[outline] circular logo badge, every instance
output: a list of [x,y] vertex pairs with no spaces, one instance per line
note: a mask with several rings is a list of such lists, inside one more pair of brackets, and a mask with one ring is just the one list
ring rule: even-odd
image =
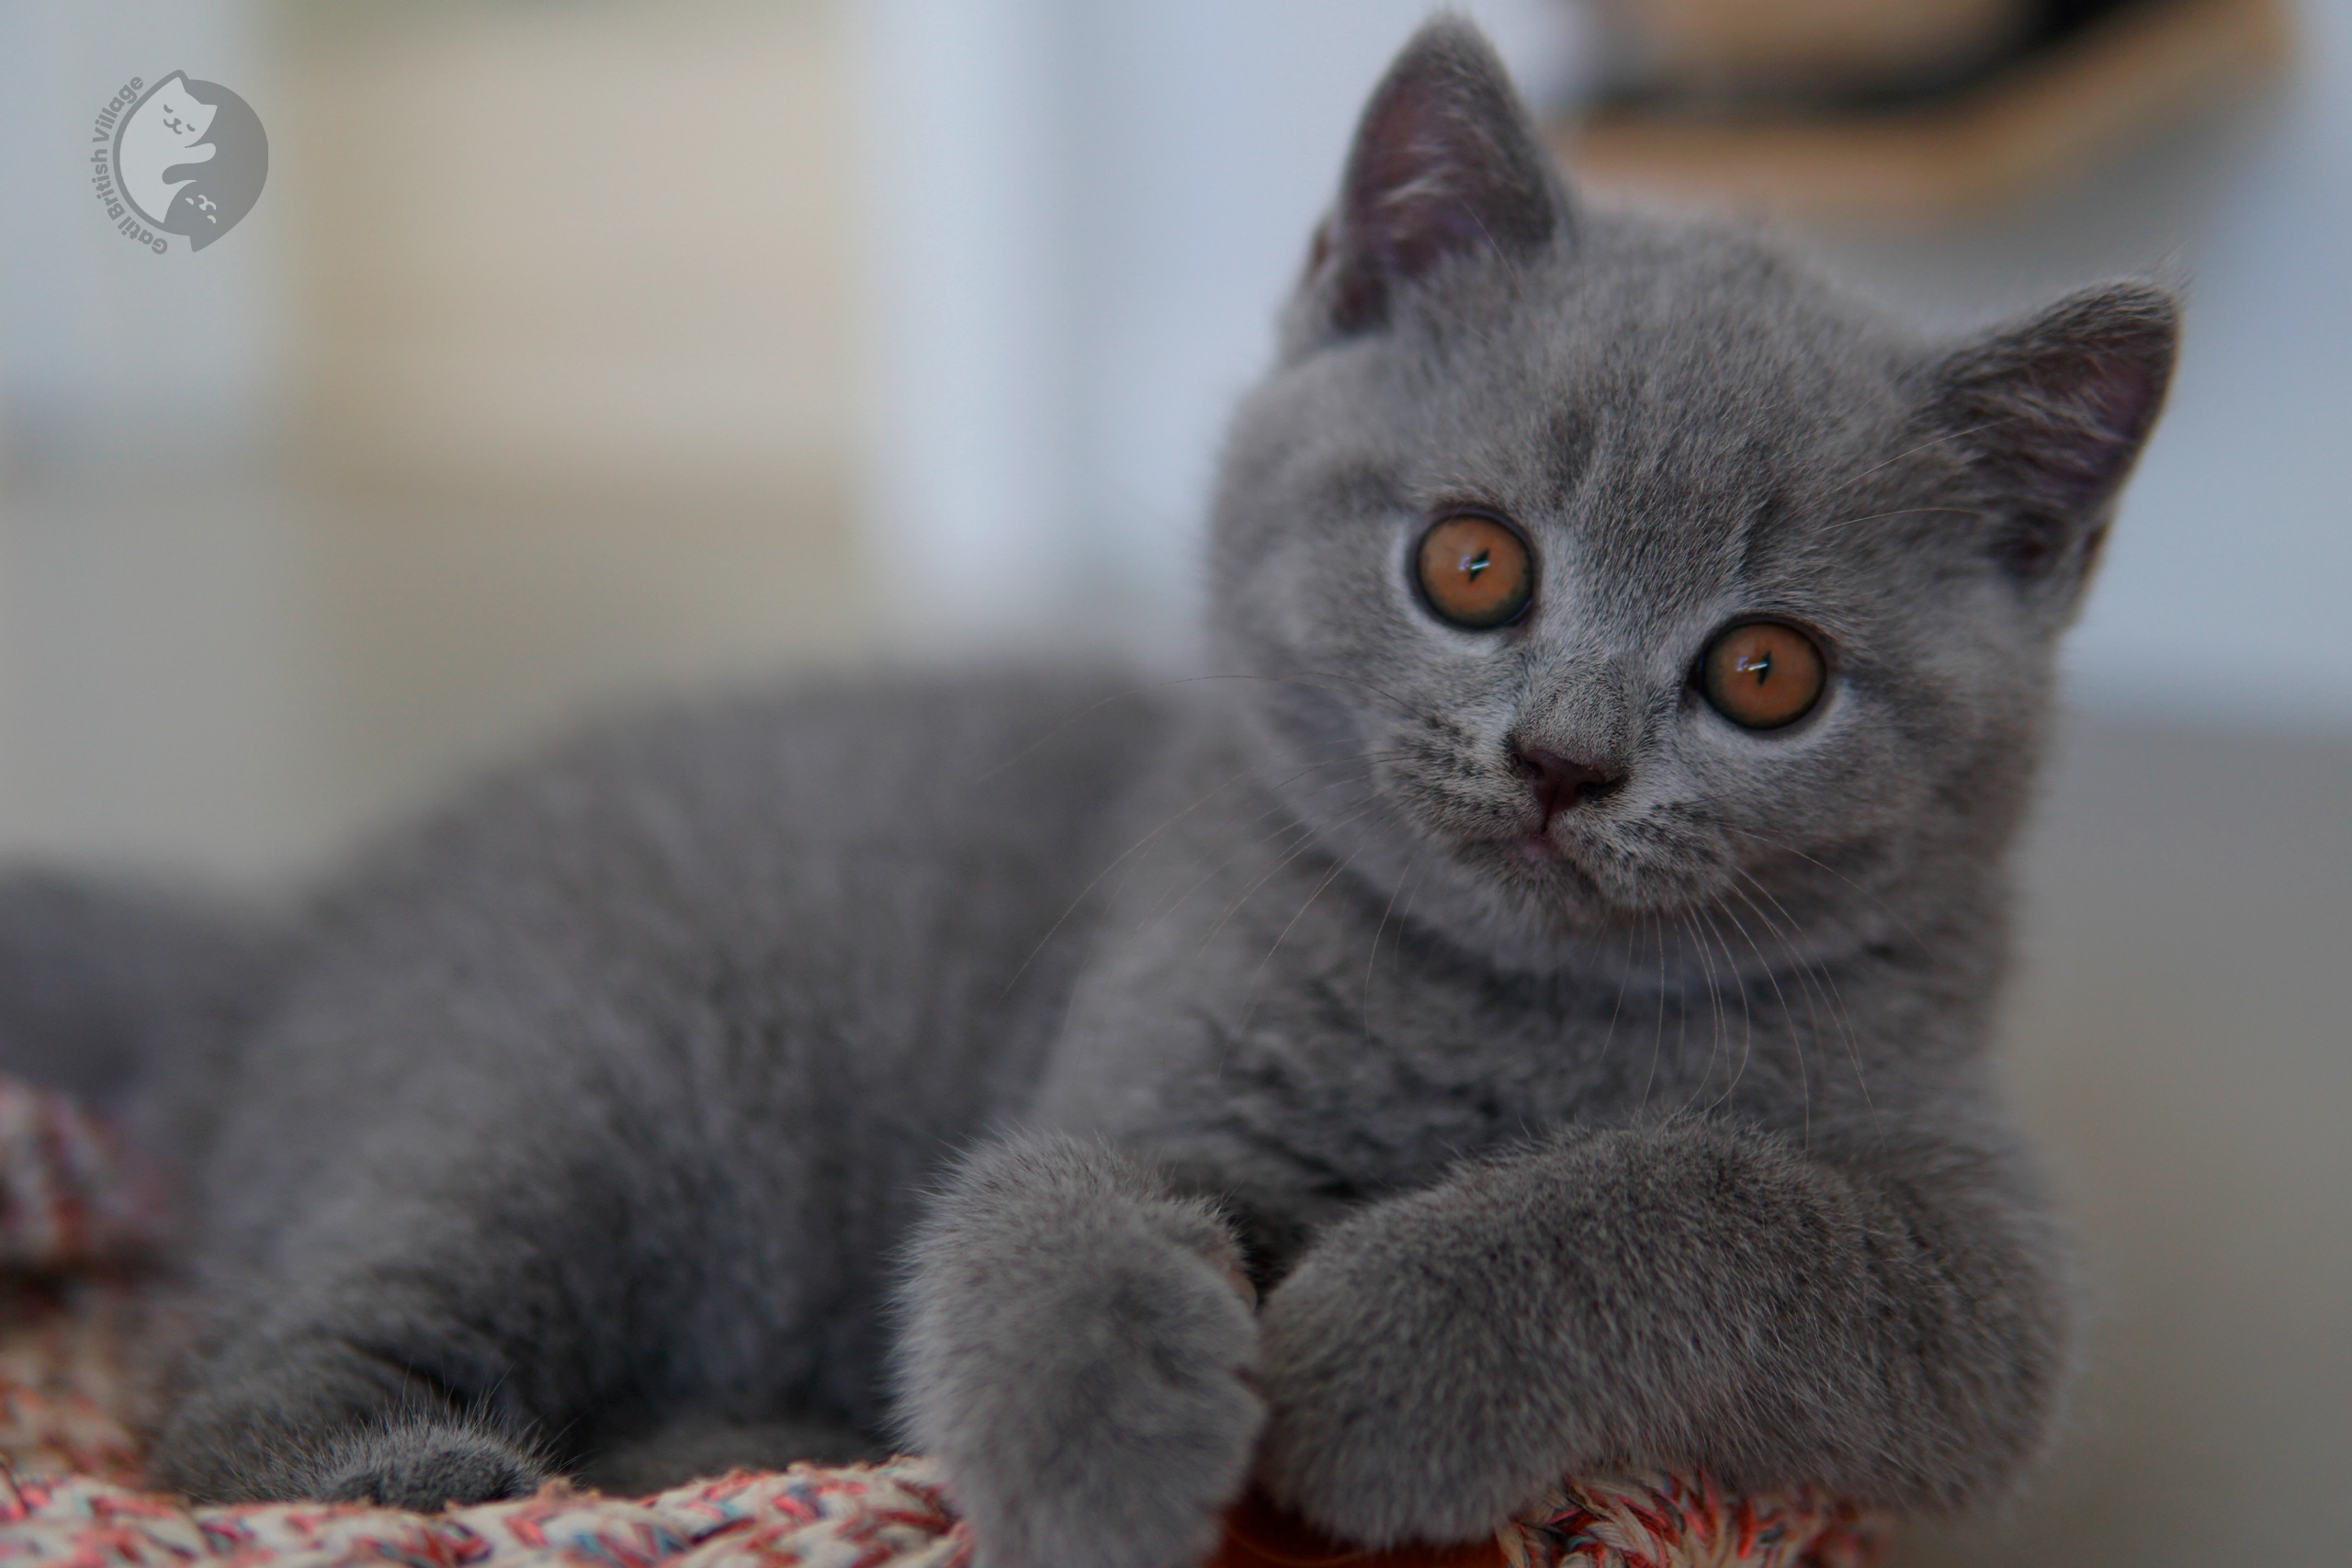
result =
[[113,131],[113,164],[120,196],[136,214],[160,231],[186,236],[192,250],[200,251],[232,229],[254,205],[267,175],[268,142],[258,117],[241,96],[223,86],[175,73],[152,86],[121,115]]

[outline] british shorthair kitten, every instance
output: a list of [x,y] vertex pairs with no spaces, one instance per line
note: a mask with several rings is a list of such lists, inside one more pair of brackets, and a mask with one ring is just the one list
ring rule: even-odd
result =
[[[19,882],[4,945],[88,940],[42,996],[54,1055],[68,971],[107,995],[133,960],[209,998],[142,1091],[187,1172],[185,1258],[207,1313],[154,1457],[161,1478],[202,1498],[361,1497],[424,1506],[525,1493],[557,1472],[639,1485],[690,1470],[910,1446],[938,1457],[989,1568],[1186,1568],[1248,1484],[1368,1544],[1476,1538],[1566,1472],[1699,1466],[1736,1489],[1812,1482],[1873,1504],[1939,1509],[1996,1495],[2045,1442],[2068,1372],[2067,1262],[1984,1061],[2006,950],[2006,868],[2050,718],[2053,658],[2173,365],[2175,302],[2137,282],[2094,288],[1982,335],[1927,340],[1741,232],[1605,214],[1573,199],[1484,40],[1449,19],[1419,33],[1373,96],[1267,373],[1240,406],[1213,501],[1211,680],[1141,689],[1093,673],[879,682],[688,710],[616,728],[492,782],[381,850],[282,928],[213,964],[153,959],[202,932]],[[17,984],[0,1017],[23,1060]]]

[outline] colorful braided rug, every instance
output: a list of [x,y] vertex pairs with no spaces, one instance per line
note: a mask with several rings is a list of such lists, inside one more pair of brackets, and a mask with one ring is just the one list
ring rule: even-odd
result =
[[[630,1500],[552,1484],[533,1498],[421,1514],[369,1506],[304,1504],[200,1507],[141,1487],[136,1411],[123,1352],[139,1320],[138,1276],[122,1264],[137,1245],[136,1213],[106,1133],[62,1099],[0,1078],[0,1568],[159,1568],[217,1563],[243,1568],[968,1568],[973,1544],[928,1461],[906,1457],[878,1465],[732,1474]],[[1236,1508],[1213,1568],[1870,1568],[1885,1561],[1889,1523],[1807,1491],[1773,1497],[1729,1498],[1700,1479],[1631,1475],[1570,1483],[1490,1540],[1464,1547],[1374,1553],[1325,1540],[1253,1499]]]

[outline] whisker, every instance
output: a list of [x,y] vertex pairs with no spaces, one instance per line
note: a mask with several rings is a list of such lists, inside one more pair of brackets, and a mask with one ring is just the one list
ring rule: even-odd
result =
[[1877,473],[1918,453],[1946,443],[1962,439],[2013,421],[2014,416],[2003,415],[1961,431],[1948,432],[1931,438],[1869,468],[1827,492],[1832,495],[1841,493]]
[[1594,1058],[1596,1066],[1606,1061],[1614,1037],[1629,983],[1635,941],[1640,927],[1637,923],[1627,926],[1627,953],[1621,969],[1620,982],[1602,1044]]
[[[1286,833],[1295,833],[1311,840],[1315,825],[1293,816],[1287,818],[1272,830],[1248,840],[1179,894],[1152,921],[1147,930],[1156,930],[1190,898],[1241,857]],[[1245,830],[1288,810],[1286,803],[1279,802],[1241,826]],[[1319,787],[1311,794],[1319,794],[1351,781],[1343,778]],[[1381,761],[1385,753],[1365,753],[1366,758]]]
[[1708,1088],[1708,1079],[1714,1077],[1714,1065],[1724,1050],[1724,995],[1714,983],[1714,955],[1698,937],[1698,927],[1688,909],[1678,909],[1675,918],[1698,951],[1698,965],[1708,987],[1708,1005],[1714,1015],[1714,1037],[1708,1042],[1708,1063],[1691,1085],[1691,1095],[1674,1111],[1678,1117],[1685,1117]]
[[1264,972],[1290,933],[1329,886],[1346,870],[1362,848],[1360,844],[1337,862],[1311,891],[1276,937],[1252,972],[1247,986],[1250,999],[1238,1032],[1245,1032],[1253,1020],[1258,1004],[1257,986]]
[[1421,883],[1416,880],[1404,888],[1403,905],[1398,913],[1399,938],[1393,950],[1395,956],[1395,967],[1398,972],[1402,971],[1406,934],[1409,928],[1410,913]]
[[1668,981],[1664,920],[1654,917],[1653,923],[1658,955],[1658,1002],[1652,1058],[1637,1113],[1645,1110],[1656,1082],[1662,1049]]
[[[1743,1041],[1740,1060],[1723,1093],[1710,1109],[1715,1109],[1729,1101],[1745,1075],[1753,1055],[1754,1026],[1748,984],[1738,974],[1735,955],[1715,923],[1713,910],[1702,909],[1699,914],[1724,954],[1726,971],[1737,985],[1743,1020]],[[1759,950],[1758,955],[1769,974],[1770,966]]]
[[1181,682],[1177,680],[1144,683],[1102,698],[1051,727],[1040,736],[995,765],[981,772],[969,782],[971,785],[982,784],[1016,766],[1062,734],[1090,719],[1103,708]]
[[1983,515],[1983,509],[1973,507],[1928,506],[1905,508],[1842,520],[1824,525],[1818,532],[1826,534],[1870,523],[1918,514]]
[[1728,1021],[1714,972],[1712,953],[1700,933],[1691,911],[1685,909],[1679,913],[1679,921],[1697,947],[1714,1021],[1714,1030],[1705,1067],[1694,1083],[1690,1096],[1676,1113],[1684,1115],[1693,1109],[1712,1075],[1724,1047]]
[[[1885,1132],[1869,1089],[1857,1035],[1833,974],[1825,961],[1809,961],[1827,992],[1855,1072],[1858,1089],[1862,1097],[1875,1132],[1883,1140]],[[1768,900],[1795,930],[1800,924],[1762,881],[1742,868],[1736,872]]]
[[1731,831],[1741,833],[1813,866],[1869,901],[1919,948],[1926,950],[1928,944],[1900,913],[1876,894],[1812,855],[1771,836],[1711,813],[1707,818],[1715,825]]
[[[1285,815],[1282,820],[1236,850],[1192,884],[1156,917],[1148,930],[1161,925],[1195,894],[1215,880],[1219,874],[1253,852],[1272,845],[1283,851],[1284,858],[1274,865],[1275,872],[1314,842],[1317,835],[1314,823]],[[1370,791],[1348,804],[1330,819],[1329,826],[1340,826],[1361,812],[1376,797],[1376,791]],[[1262,814],[1245,826],[1254,827],[1277,814],[1278,809]]]
[[[1264,873],[1228,907],[1204,934],[1192,956],[1196,959],[1205,953],[1209,944],[1230,920],[1265,884],[1295,861],[1318,840],[1310,832],[1301,843]],[[1329,823],[1326,827],[1336,828],[1386,805],[1385,801],[1375,795]]]
[[[1265,771],[1259,769],[1244,769],[1224,781],[1142,835],[1096,874],[1069,903],[1018,965],[1000,994],[1000,1001],[1009,995],[1051,941],[1114,870],[1223,792]],[[1278,788],[1323,766],[1338,765],[1349,759],[1340,759],[1333,761],[1310,764],[1272,786]]]
[[[1428,840],[1423,840],[1416,845],[1402,869],[1375,928],[1365,969],[1362,1008],[1363,1034],[1368,1043],[1374,1038],[1371,1018],[1372,994],[1378,951],[1387,923],[1407,884],[1410,879],[1421,855],[1428,846]],[[1400,928],[1400,947],[1404,936]]]
[[[1810,1148],[1810,1075],[1804,1058],[1804,1043],[1776,969],[1737,915],[1726,908],[1724,913],[1754,951],[1772,988],[1785,1023],[1789,1026],[1792,1047],[1796,1055],[1801,1100],[1801,1118],[1804,1147]],[[1731,890],[1744,901],[1765,927],[1778,938],[1778,930],[1736,882]],[[1819,1040],[1818,1010],[1808,985],[1806,993],[1816,1044]],[[1803,974],[1803,961],[1799,959],[1799,974]]]
[[1364,679],[1340,671],[1308,670],[1298,675],[1274,675],[1254,672],[1231,672],[1189,677],[1178,683],[1220,681],[1250,681],[1295,685],[1310,690],[1329,690],[1317,682],[1332,681],[1366,690],[1388,702],[1406,714],[1435,728],[1459,735],[1467,734],[1457,722],[1422,708]]

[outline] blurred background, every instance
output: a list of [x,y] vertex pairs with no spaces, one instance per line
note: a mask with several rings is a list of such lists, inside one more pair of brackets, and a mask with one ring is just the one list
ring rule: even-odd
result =
[[[604,709],[675,690],[869,661],[1111,646],[1147,664],[1186,657],[1197,518],[1227,404],[1256,370],[1363,95],[1425,7],[1408,0],[0,0],[0,853],[281,888],[464,773]],[[2010,1010],[2008,1066],[2087,1235],[2099,1303],[2086,1394],[2059,1463],[2004,1517],[1915,1532],[1909,1562],[2340,1562],[2352,1510],[2352,482],[2343,478],[2352,330],[2352,0],[1497,0],[1475,5],[1589,190],[1761,215],[1856,283],[1933,321],[1975,321],[2101,275],[2156,271],[2192,295],[2182,372],[2070,654],[2070,720],[2026,868],[2025,961]],[[243,225],[201,254],[127,244],[93,198],[85,166],[94,118],[126,80],[180,71],[234,88],[268,130],[269,185]]]

